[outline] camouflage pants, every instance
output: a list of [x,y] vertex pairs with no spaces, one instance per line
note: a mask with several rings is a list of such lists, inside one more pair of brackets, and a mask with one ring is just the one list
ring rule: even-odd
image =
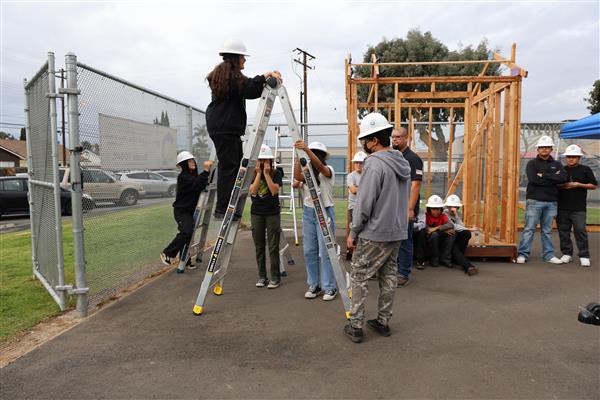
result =
[[352,294],[350,316],[350,324],[356,328],[362,328],[365,320],[365,302],[368,292],[368,279],[377,273],[379,286],[378,307],[378,319],[380,323],[387,325],[392,316],[392,310],[397,281],[397,257],[401,241],[385,242],[377,242],[359,238],[353,254],[351,265],[351,284]]

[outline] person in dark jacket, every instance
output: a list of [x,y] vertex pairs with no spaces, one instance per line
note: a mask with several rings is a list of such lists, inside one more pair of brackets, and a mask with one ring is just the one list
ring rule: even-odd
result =
[[422,220],[421,222],[422,228],[416,231],[416,239],[415,254],[417,261],[417,269],[425,269],[425,258],[428,253],[430,261],[432,267],[437,267],[441,265],[452,268],[451,259],[455,237],[453,233],[454,225],[447,215],[443,213],[444,202],[440,196],[436,195],[431,195],[426,204],[426,212],[424,216],[424,225]]
[[163,251],[160,255],[161,261],[166,265],[171,265],[184,246],[189,243],[193,233],[193,216],[200,194],[207,187],[210,166],[212,162],[206,161],[203,166],[204,171],[198,175],[196,162],[194,157],[189,151],[183,151],[177,155],[177,161],[181,171],[177,179],[177,184],[176,197],[173,204],[175,221],[177,222],[179,232],[176,236]]
[[591,168],[580,163],[583,153],[580,147],[574,144],[567,147],[564,154],[567,164],[565,168],[567,176],[567,182],[559,186],[557,222],[563,263],[570,263],[573,258],[573,246],[570,236],[572,227],[579,254],[580,264],[584,267],[591,267],[588,240],[586,228],[587,190],[596,190],[598,183]]
[[211,90],[212,100],[206,110],[206,124],[209,135],[214,144],[218,161],[217,190],[217,199],[215,209],[215,218],[223,218],[229,202],[231,193],[243,154],[241,136],[244,135],[247,123],[245,99],[257,99],[261,94],[267,78],[273,77],[281,81],[281,74],[277,71],[267,72],[249,79],[242,74],[248,53],[244,44],[240,41],[226,41],[220,53],[223,59],[206,77]]
[[530,160],[526,167],[526,171],[528,182],[526,194],[526,200],[525,223],[518,249],[517,263],[522,264],[528,260],[535,230],[539,222],[541,229],[542,255],[544,261],[554,264],[564,263],[554,255],[554,251],[550,236],[553,220],[557,214],[558,185],[566,182],[566,173],[561,163],[553,159],[551,155],[554,144],[552,138],[548,136],[542,136],[536,144],[538,155],[535,159]]

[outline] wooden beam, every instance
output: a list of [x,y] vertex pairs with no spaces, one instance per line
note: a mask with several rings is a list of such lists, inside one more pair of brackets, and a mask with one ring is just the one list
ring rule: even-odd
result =
[[477,103],[482,100],[483,100],[492,94],[499,92],[510,86],[510,83],[504,83],[496,85],[493,86],[494,90],[491,90],[492,86],[484,91],[480,92],[479,94],[474,97],[474,102]]
[[508,237],[507,232],[508,198],[509,169],[510,139],[511,132],[510,131],[510,122],[509,118],[510,112],[510,90],[503,92],[504,96],[504,116],[503,123],[502,162],[501,194],[500,195],[501,201],[500,224],[500,238],[502,241],[506,241]]
[[447,195],[451,194],[449,190],[450,189],[451,177],[452,173],[451,169],[452,165],[452,151],[454,136],[454,108],[450,108],[450,113],[449,120],[450,124],[449,131],[449,141],[448,158],[448,162],[447,185]]
[[494,109],[493,132],[493,144],[492,142],[493,153],[492,157],[494,161],[493,166],[491,187],[492,185],[491,200],[491,206],[492,210],[490,223],[491,223],[490,231],[493,235],[497,235],[498,218],[499,188],[500,153],[501,129],[500,125],[501,121],[501,94],[496,91],[494,102],[495,106]]
[[[486,63],[481,71],[478,76],[484,76],[486,72],[490,65],[490,63]],[[474,93],[479,93],[481,88],[481,83],[477,83],[474,88]]]
[[500,61],[496,60],[474,60],[440,61],[434,61],[412,62],[401,62],[367,63],[353,63],[352,66],[375,66],[373,65],[382,66],[406,66],[429,65],[447,65],[454,64],[458,65],[475,64],[498,63],[503,63],[510,60],[500,59]]
[[428,168],[427,185],[426,194],[428,199],[431,194],[431,167],[432,145],[432,109],[430,106],[429,110],[428,131]]
[[[406,99],[463,99],[468,97],[469,93],[465,91],[445,91],[441,92],[398,92],[399,97]],[[398,86],[397,82],[395,85]]]
[[402,84],[430,84],[431,82],[442,83],[478,83],[496,83],[515,82],[521,80],[522,76],[438,76],[429,76],[427,77],[404,77],[356,78],[357,77],[351,78],[351,82],[355,84],[372,84],[376,83],[381,84],[393,84],[397,83]]
[[[414,102],[410,103],[405,101],[402,106],[406,107],[408,106],[416,108],[437,108],[464,107],[464,102]],[[369,109],[373,107],[372,103],[368,102],[361,102],[357,104],[359,108],[364,108]],[[379,108],[385,108],[394,106],[394,102],[382,102],[378,104]]]
[[518,72],[514,75],[517,76],[524,77],[524,78],[528,76],[528,71],[522,68],[513,61],[505,59],[502,56],[495,52],[493,52],[493,55],[494,61],[500,61],[513,71],[513,70]]

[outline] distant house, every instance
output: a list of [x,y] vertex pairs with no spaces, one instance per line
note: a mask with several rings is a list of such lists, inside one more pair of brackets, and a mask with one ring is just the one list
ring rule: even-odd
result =
[[[27,161],[27,146],[26,141],[2,139],[0,139],[0,168],[16,168],[21,167],[25,168],[28,166]],[[63,154],[63,146],[59,144],[58,146],[59,152],[59,161],[60,165],[64,165]],[[69,156],[68,150],[66,153],[67,159]]]

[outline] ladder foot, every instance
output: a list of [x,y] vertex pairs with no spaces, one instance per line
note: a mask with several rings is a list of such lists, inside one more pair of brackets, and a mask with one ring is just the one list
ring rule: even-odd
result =
[[176,271],[177,274],[181,274],[185,272],[185,270],[183,269],[177,268]]
[[346,312],[345,313],[346,319],[349,320],[350,318],[350,312],[348,311]]
[[193,313],[196,315],[201,315],[203,311],[203,307],[196,305],[195,305],[193,309]]
[[352,291],[350,290],[348,290],[348,296],[351,300],[352,296]]
[[218,296],[222,295],[222,290],[223,292],[222,286],[218,285],[216,285],[213,290],[213,293]]

